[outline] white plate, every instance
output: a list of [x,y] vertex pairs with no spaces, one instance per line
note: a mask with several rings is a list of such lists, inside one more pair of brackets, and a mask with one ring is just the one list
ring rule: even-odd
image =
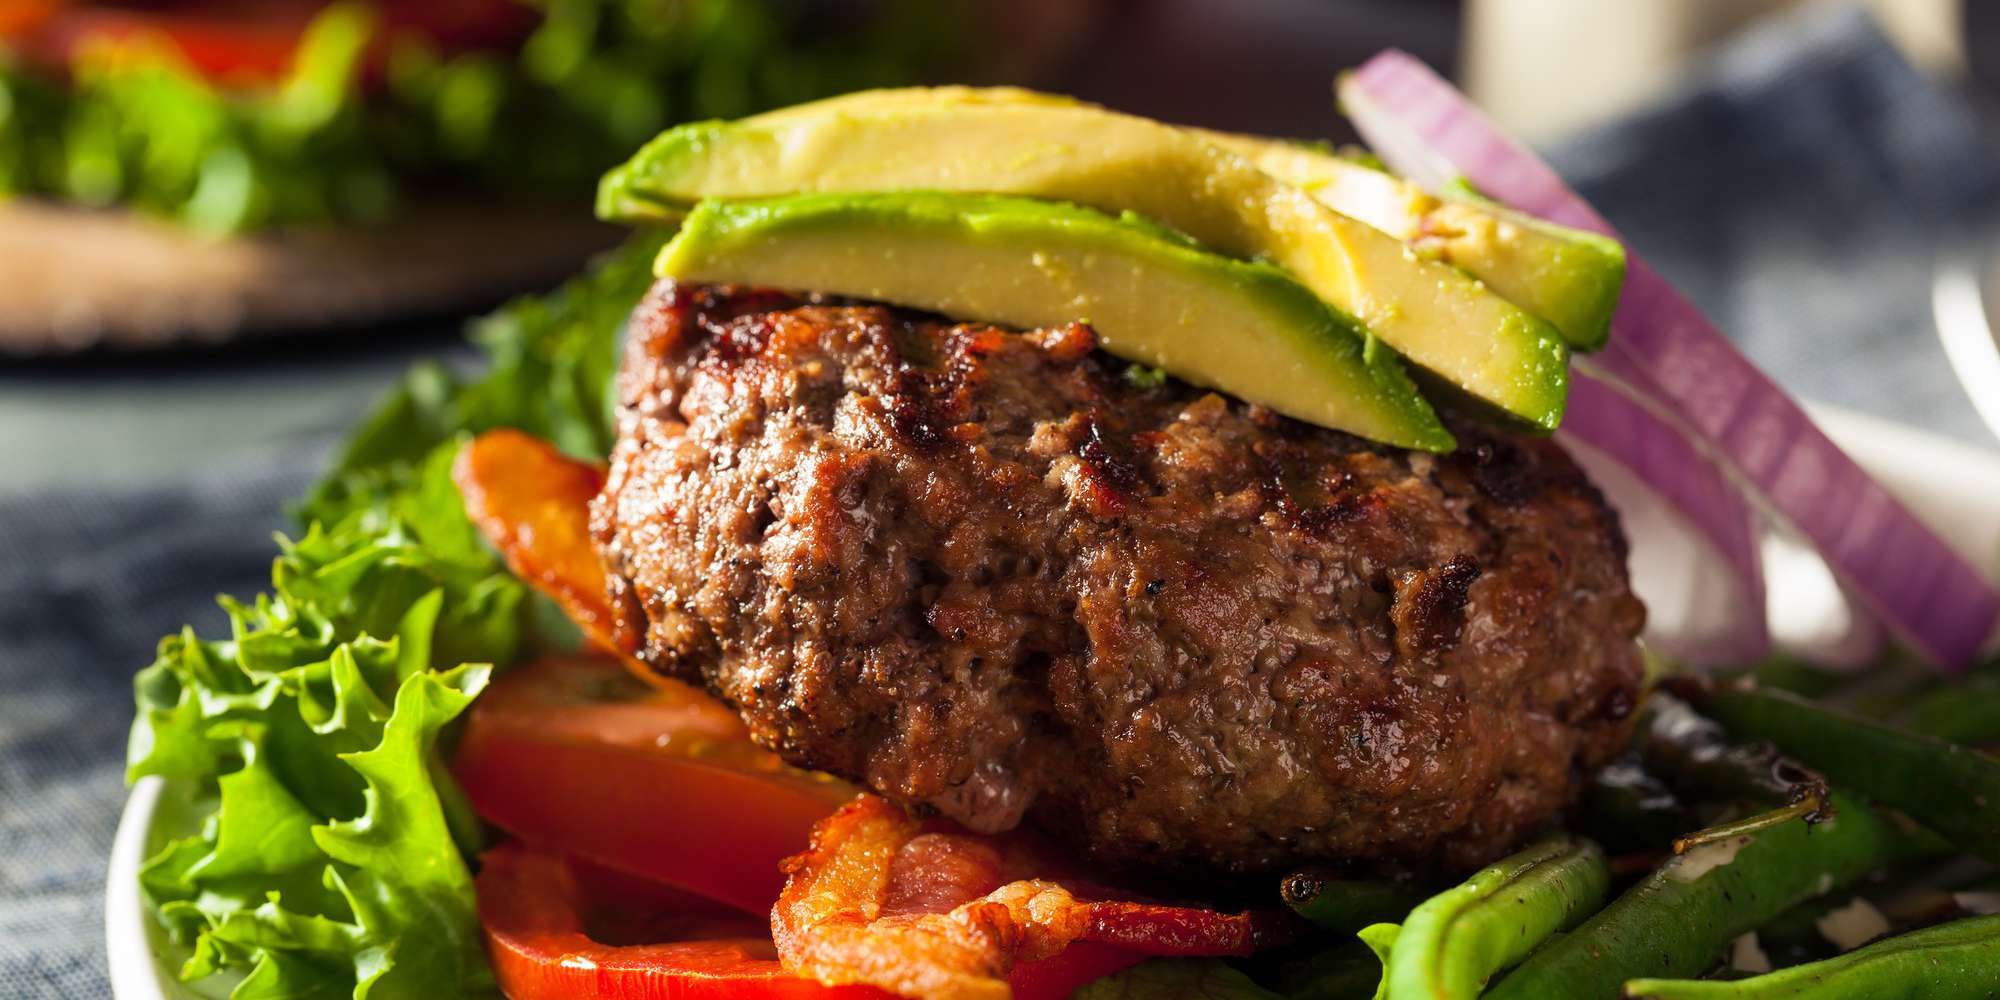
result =
[[[1813,407],[1814,416],[1837,442],[1957,549],[1996,579],[2000,581],[2000,455],[1879,419],[1823,407]],[[140,898],[137,875],[141,862],[167,838],[165,827],[176,821],[177,805],[160,779],[148,778],[135,785],[119,825],[108,872],[106,911],[107,951],[115,1000],[207,1000],[227,995],[227,984],[204,984],[199,992],[177,982],[173,971],[180,961],[146,914]],[[1773,577],[1773,591],[1782,590],[1785,580]]]
[[237,976],[215,976],[192,986],[179,982],[176,972],[188,952],[167,940],[163,929],[146,912],[139,889],[139,870],[144,861],[162,849],[168,840],[191,832],[201,822],[186,791],[156,777],[146,777],[134,785],[118,826],[107,873],[105,921],[109,977],[114,1000],[225,1000],[237,981]]

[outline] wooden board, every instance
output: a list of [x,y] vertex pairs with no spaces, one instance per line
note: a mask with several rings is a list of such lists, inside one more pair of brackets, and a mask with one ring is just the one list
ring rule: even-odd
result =
[[497,205],[443,200],[414,205],[395,221],[376,227],[295,229],[235,238],[211,239],[129,212],[84,210],[32,200],[0,203],[0,354],[43,355],[97,348],[140,349],[186,343],[212,343],[238,336],[351,327],[402,316],[482,307],[510,294],[547,286],[574,272],[590,254],[615,244],[622,231],[592,220],[586,208]]

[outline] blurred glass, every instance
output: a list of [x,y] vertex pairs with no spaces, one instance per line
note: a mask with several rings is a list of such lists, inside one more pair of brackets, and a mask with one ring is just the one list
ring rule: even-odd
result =
[[[1467,0],[1462,76],[1468,92],[1503,126],[1530,139],[1540,139],[1613,118],[1673,83],[1688,60],[1766,14],[1827,0],[1599,0]],[[1964,13],[1984,8],[1987,21],[1994,20],[1998,5],[1964,0],[1870,0],[1864,3],[1898,47],[1917,67],[1936,74],[1954,74],[1965,65]]]

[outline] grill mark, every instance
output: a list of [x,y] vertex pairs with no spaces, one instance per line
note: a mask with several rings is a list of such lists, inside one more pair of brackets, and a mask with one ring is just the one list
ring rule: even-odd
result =
[[1286,450],[1280,447],[1258,448],[1256,456],[1264,474],[1259,486],[1260,496],[1295,527],[1319,537],[1335,535],[1344,527],[1386,515],[1388,510],[1387,498],[1372,490],[1354,490],[1355,480],[1351,473],[1342,470],[1327,490],[1336,494],[1328,503],[1312,503],[1301,501],[1287,474]]
[[935,357],[922,358],[927,338],[919,337],[908,320],[902,320],[889,340],[888,353],[895,390],[885,402],[892,431],[906,443],[924,452],[934,451],[954,437],[953,429],[977,419],[976,389],[987,380],[986,357],[1004,346],[1004,332],[992,327],[963,325],[952,328],[935,341]]
[[1538,463],[1531,460],[1522,449],[1510,442],[1489,439],[1461,452],[1470,459],[1472,481],[1483,493],[1503,505],[1512,508],[1521,507],[1542,491]]
[[1459,642],[1464,628],[1470,587],[1482,573],[1480,562],[1468,555],[1458,555],[1434,570],[1426,572],[1410,596],[1406,627],[1411,631],[1414,644],[1421,650],[1440,651],[1451,648]]
[[1098,488],[1112,492],[1122,501],[1136,496],[1143,484],[1142,474],[1131,456],[1130,446],[1106,432],[1103,420],[1096,414],[1085,416],[1085,431],[1076,448],[1076,453],[1093,477]]

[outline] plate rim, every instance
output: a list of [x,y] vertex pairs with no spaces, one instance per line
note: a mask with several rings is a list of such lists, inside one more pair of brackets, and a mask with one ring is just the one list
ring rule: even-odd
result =
[[189,994],[172,971],[166,968],[155,942],[158,927],[146,910],[139,884],[139,872],[148,853],[149,841],[160,798],[167,788],[164,778],[147,775],[133,784],[117,825],[107,869],[104,913],[105,945],[111,991],[114,1000],[176,1000]]

